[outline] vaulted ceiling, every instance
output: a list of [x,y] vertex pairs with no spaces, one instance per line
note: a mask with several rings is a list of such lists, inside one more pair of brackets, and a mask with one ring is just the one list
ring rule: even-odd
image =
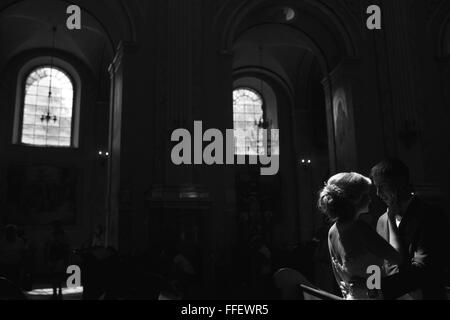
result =
[[[0,64],[1,69],[11,58],[25,51],[35,49],[52,48],[52,29],[55,25],[57,29],[55,44],[55,48],[72,54],[85,63],[94,73],[103,68],[111,61],[114,50],[121,40],[127,41],[134,40],[136,36],[136,30],[135,25],[140,19],[134,15],[139,15],[139,1],[101,0],[90,1],[40,0],[0,0]],[[73,4],[80,6],[82,13],[81,17],[82,25],[82,30],[67,30],[66,22],[69,15],[66,13],[68,6]]]
[[309,72],[312,63],[318,63],[320,67],[321,77],[325,77],[343,58],[354,53],[350,45],[346,47],[343,37],[333,26],[332,19],[333,11],[326,14],[315,12],[316,8],[305,6],[297,6],[288,7],[271,3],[267,3],[258,8],[253,8],[235,29],[232,49],[234,56],[234,69],[238,70],[248,67],[261,67],[275,74],[285,82],[292,92],[296,92],[300,80],[305,72]]

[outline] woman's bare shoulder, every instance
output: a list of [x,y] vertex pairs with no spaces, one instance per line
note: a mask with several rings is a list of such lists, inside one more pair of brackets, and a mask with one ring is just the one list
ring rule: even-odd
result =
[[330,228],[328,234],[328,238],[330,239],[335,238],[338,233],[338,231],[336,223],[334,223]]

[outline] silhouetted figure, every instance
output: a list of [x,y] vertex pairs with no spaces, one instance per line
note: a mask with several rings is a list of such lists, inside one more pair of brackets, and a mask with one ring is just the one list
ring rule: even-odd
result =
[[33,281],[34,259],[34,253],[35,251],[30,242],[26,234],[24,229],[18,229],[18,237],[23,241],[24,245],[23,261],[21,271],[20,282],[20,286],[23,290],[28,291],[32,290]]
[[182,242],[180,242],[177,247],[174,253],[172,263],[172,273],[171,275],[172,285],[183,294],[183,297],[189,299],[196,295],[196,291],[199,281],[199,267],[197,257],[195,253],[196,249],[192,246]]
[[55,222],[53,225],[53,229],[50,240],[47,245],[46,255],[48,264],[50,270],[53,292],[53,298],[62,298],[62,289],[63,283],[65,279],[66,274],[66,268],[68,264],[69,255],[70,251],[70,247],[68,239],[65,232],[59,222]]
[[124,289],[121,280],[124,275],[130,281],[129,275],[124,273],[126,272],[121,267],[121,262],[117,250],[111,247],[107,248],[98,248],[88,248],[82,252],[83,266],[83,288],[84,286],[83,297],[84,300],[96,300],[101,298],[108,300],[117,300]]
[[4,277],[13,283],[18,286],[20,283],[20,277],[25,249],[25,244],[23,240],[18,237],[18,230],[16,226],[12,225],[8,225],[5,230],[4,238],[0,240],[0,275]]
[[256,235],[251,239],[250,246],[250,264],[251,268],[250,273],[251,280],[252,294],[252,298],[269,298],[271,293],[272,278],[272,253],[268,246],[261,235]]

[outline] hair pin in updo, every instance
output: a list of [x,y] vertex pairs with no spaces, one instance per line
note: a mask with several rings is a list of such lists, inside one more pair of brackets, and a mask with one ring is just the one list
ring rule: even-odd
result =
[[325,187],[328,193],[332,193],[334,196],[343,197],[344,197],[345,193],[343,189],[338,186],[334,184],[327,184]]

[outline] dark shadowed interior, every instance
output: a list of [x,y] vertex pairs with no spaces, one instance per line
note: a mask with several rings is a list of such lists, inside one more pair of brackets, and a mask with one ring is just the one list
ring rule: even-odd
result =
[[[317,207],[318,194],[327,179],[338,172],[358,172],[368,177],[372,167],[386,157],[398,157],[409,167],[414,194],[450,216],[450,47],[450,1],[400,0],[353,1],[327,0],[0,0],[0,279],[0,299],[171,300],[278,300],[295,297],[284,294],[275,274],[282,268],[295,272],[286,276],[294,280],[298,271],[314,290],[322,290],[326,297],[342,296],[330,262],[328,234],[331,224]],[[261,175],[263,162],[250,163],[251,156],[264,155],[263,131],[278,130],[277,136],[270,136],[271,155],[280,161],[274,175]],[[196,137],[195,122],[201,122],[203,132],[214,128],[223,133],[223,149],[211,153],[217,163],[208,165],[204,154],[211,141]],[[192,149],[183,149],[187,162],[177,165],[173,152],[179,141],[172,138],[178,128],[190,133]],[[372,189],[370,211],[360,217],[373,228],[387,208]],[[382,8],[382,30],[368,30],[366,8],[373,3]],[[225,130],[241,128],[241,144],[227,155]],[[72,5],[80,7],[81,29],[69,30],[67,8]],[[67,288],[68,266],[79,266],[82,281]],[[450,288],[449,268],[444,279]],[[236,160],[234,164],[226,164],[225,158]],[[237,165],[239,156],[247,162]]]

